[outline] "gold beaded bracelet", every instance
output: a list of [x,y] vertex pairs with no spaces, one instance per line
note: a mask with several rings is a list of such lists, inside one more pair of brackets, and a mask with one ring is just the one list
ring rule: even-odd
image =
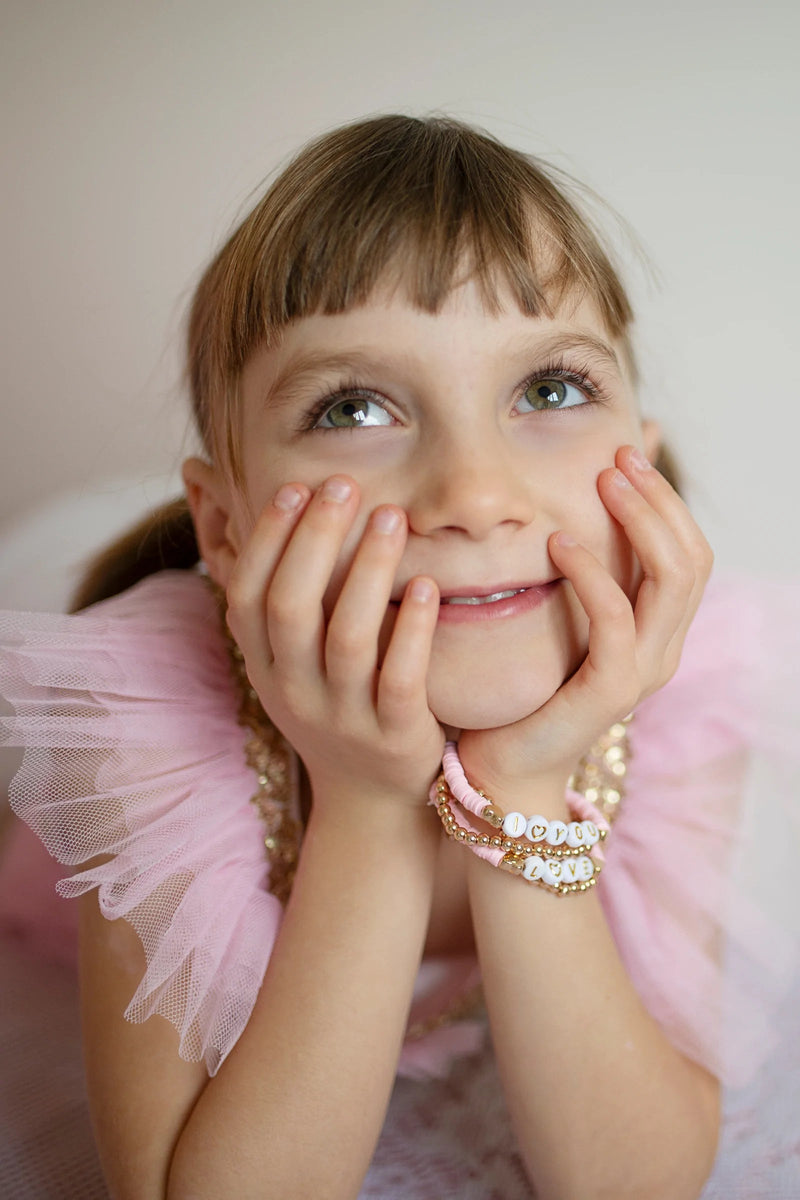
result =
[[[448,743],[443,761],[443,770],[431,788],[430,801],[436,808],[447,836],[465,845],[477,855],[500,869],[520,876],[528,882],[558,895],[585,892],[595,884],[604,861],[600,845],[607,835],[610,826],[592,803],[579,793],[568,790],[567,805],[573,820],[568,824],[536,816],[527,819],[520,813],[503,814],[483,791],[471,788],[466,779],[454,743]],[[493,832],[484,832],[472,822],[468,813],[489,825]],[[454,780],[459,795],[453,793],[448,775]],[[512,832],[525,834],[525,839],[508,835]],[[459,817],[456,811],[457,803],[463,811]]]

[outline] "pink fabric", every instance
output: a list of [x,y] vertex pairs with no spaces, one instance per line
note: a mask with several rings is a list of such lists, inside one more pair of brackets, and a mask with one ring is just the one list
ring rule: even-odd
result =
[[[281,918],[280,904],[266,891],[269,873],[258,816],[250,802],[256,783],[244,760],[244,733],[236,722],[237,703],[214,603],[195,574],[167,571],[77,617],[0,614],[0,682],[17,715],[0,719],[3,742],[28,747],[11,792],[12,804],[60,862],[82,869],[57,885],[62,897],[97,889],[103,914],[127,919],[139,933],[146,953],[147,968],[126,1015],[137,1022],[158,1011],[178,1028],[182,1055],[217,1070],[248,1021]],[[797,704],[797,588],[714,584],[692,629],[680,671],[668,686],[641,706],[630,732],[633,751],[626,804],[610,836],[599,891],[621,955],[646,1005],[678,1046],[728,1081],[743,1078],[768,1050],[768,1017],[787,984],[797,941],[795,905],[785,903],[800,839],[790,777],[775,774],[775,762],[797,764],[787,701]],[[476,1025],[440,1030],[406,1049],[403,1068],[416,1074],[441,1072],[453,1053],[475,1048]],[[439,1005],[464,986],[463,967],[433,988]],[[740,849],[761,833],[762,859],[755,863]],[[751,752],[760,748],[769,769],[753,775]],[[95,855],[113,855],[110,861],[84,866]],[[772,868],[779,851],[785,855],[785,871]]]
[[2,841],[2,854],[0,858],[0,935],[12,942],[27,944],[33,939],[37,950],[45,959],[67,966],[74,966],[77,931],[77,906],[56,894],[55,888],[63,873],[63,867],[48,854],[41,842],[22,821],[13,821]]

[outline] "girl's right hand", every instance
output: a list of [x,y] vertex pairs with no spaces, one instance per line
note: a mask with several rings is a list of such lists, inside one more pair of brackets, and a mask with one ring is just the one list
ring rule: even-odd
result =
[[359,506],[356,484],[345,476],[333,476],[313,494],[303,484],[285,484],[260,515],[227,585],[228,624],[244,657],[248,676],[268,715],[304,761],[316,801],[330,795],[340,800],[362,794],[423,805],[443,752],[444,734],[427,704],[426,678],[440,600],[435,582],[422,576],[408,582],[383,659],[379,665],[379,638],[407,536],[406,515],[396,506],[382,506],[371,513],[328,619],[322,604]]

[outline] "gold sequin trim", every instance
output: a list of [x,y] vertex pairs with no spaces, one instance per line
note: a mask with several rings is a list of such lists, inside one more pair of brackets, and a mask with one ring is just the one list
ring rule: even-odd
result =
[[303,828],[292,812],[292,794],[293,754],[288,744],[267,716],[248,678],[242,653],[229,630],[225,618],[225,596],[221,588],[205,577],[218,605],[233,676],[239,697],[238,723],[249,732],[244,746],[246,762],[256,775],[258,787],[251,800],[257,810],[264,829],[264,844],[270,867],[268,889],[284,906],[288,900],[296,871]]
[[580,760],[578,767],[568,781],[568,786],[594,804],[611,825],[616,819],[625,796],[625,786],[630,754],[629,729],[632,718],[632,714],[614,724],[589,750]]
[[418,1040],[439,1029],[459,1021],[480,1018],[485,1011],[482,986],[478,984],[471,988],[462,996],[455,999],[446,1009],[432,1017],[410,1023],[405,1032],[405,1040]]

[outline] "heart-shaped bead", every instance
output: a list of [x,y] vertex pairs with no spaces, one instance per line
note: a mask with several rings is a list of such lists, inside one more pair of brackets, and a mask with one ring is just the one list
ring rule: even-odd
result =
[[530,841],[535,842],[541,841],[545,838],[548,827],[548,822],[546,818],[539,815],[535,815],[528,819],[526,830],[526,836]]

